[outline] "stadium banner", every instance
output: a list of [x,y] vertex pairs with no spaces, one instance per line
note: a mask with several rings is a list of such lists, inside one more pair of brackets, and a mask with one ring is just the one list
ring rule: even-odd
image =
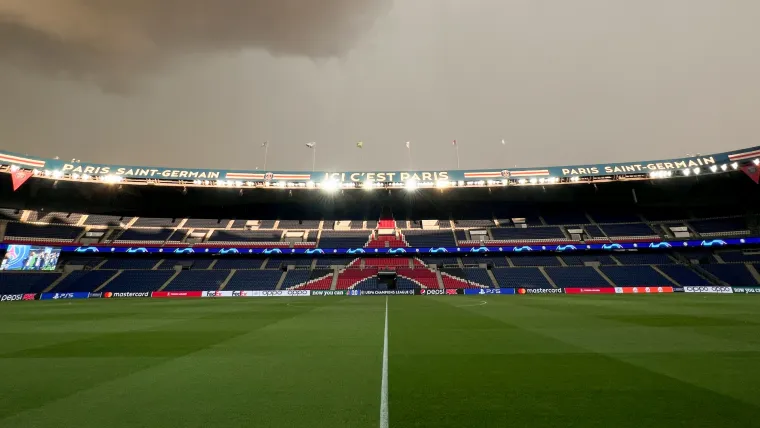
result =
[[760,287],[732,287],[732,289],[733,293],[744,294],[760,294]]
[[41,293],[40,300],[49,300],[72,299],[85,299],[89,298],[90,294],[89,292],[69,292],[67,293]]
[[211,245],[207,244],[195,246],[185,245],[143,246],[134,246],[122,244],[81,246],[62,246],[61,251],[65,253],[91,254],[102,253],[126,253],[130,254],[157,253],[191,257],[197,253],[205,255],[237,255],[241,254],[258,255],[297,256],[305,255],[315,257],[341,255],[357,256],[370,254],[377,255],[385,255],[460,254],[472,254],[546,252],[569,253],[591,251],[639,250],[644,248],[655,251],[666,251],[674,248],[687,247],[691,248],[700,247],[706,248],[760,245],[760,237],[747,237],[745,238],[732,238],[689,240],[653,241],[579,244],[581,243],[544,243],[540,245],[499,245],[497,241],[489,246],[429,247],[375,248],[338,248],[334,249],[273,247],[237,246]]
[[673,288],[673,292],[680,293],[685,292],[685,288],[681,286],[676,286],[674,287]]
[[683,288],[686,293],[710,293],[725,294],[729,294],[733,293],[732,287],[726,286],[688,286]]
[[373,295],[414,295],[416,290],[348,290],[346,295],[351,296],[355,296],[366,295],[364,296]]
[[111,298],[147,298],[151,297],[151,292],[148,291],[144,292],[104,292],[102,298],[110,299]]
[[199,291],[172,291],[168,292],[162,291],[156,291],[151,293],[151,298],[197,298],[202,297],[203,292]]
[[516,294],[516,293],[514,288],[496,288],[486,289],[480,288],[482,289],[464,289],[464,295],[478,295],[495,294],[512,295]]
[[344,290],[314,290],[310,292],[312,296],[344,296],[348,293]]
[[306,171],[275,171],[208,169],[103,164],[82,162],[68,162],[57,159],[41,158],[0,151],[0,165],[5,165],[51,172],[42,177],[54,177],[53,172],[69,176],[114,176],[128,179],[169,180],[247,181],[260,182],[283,181],[304,183],[331,180],[345,183],[382,182],[404,182],[411,179],[422,182],[500,180],[505,179],[551,177],[562,178],[625,175],[696,168],[708,169],[712,166],[750,160],[760,156],[760,146],[720,153],[668,159],[630,162],[543,167],[499,169],[403,171],[347,171],[343,172],[325,171],[318,172]]
[[88,298],[103,298],[104,293],[102,292],[90,292],[88,296]]
[[24,300],[24,294],[3,294],[5,295],[0,295],[0,302],[20,301]]
[[[233,297],[233,292],[235,291],[203,291],[201,297],[207,298],[212,297]],[[242,295],[238,294],[239,295],[235,297],[242,297],[246,295]],[[246,293],[248,292],[244,292],[242,293]]]
[[563,294],[564,290],[560,288],[556,289],[552,288],[517,288],[517,294],[525,295],[528,294]]
[[673,287],[667,286],[663,287],[663,286],[652,286],[648,287],[615,287],[615,294],[639,294],[662,293],[674,293]]
[[593,287],[589,288],[564,288],[565,294],[615,294],[615,288],[611,287]]

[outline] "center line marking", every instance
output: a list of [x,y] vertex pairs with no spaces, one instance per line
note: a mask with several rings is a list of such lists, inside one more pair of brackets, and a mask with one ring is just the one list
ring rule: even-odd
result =
[[380,428],[388,428],[389,424],[388,419],[388,343],[388,296],[386,296],[385,319],[384,335],[383,358],[382,370],[381,391],[380,414]]

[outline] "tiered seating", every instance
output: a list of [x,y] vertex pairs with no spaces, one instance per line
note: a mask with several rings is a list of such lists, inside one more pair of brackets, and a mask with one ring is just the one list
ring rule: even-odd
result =
[[440,289],[438,282],[437,277],[435,272],[428,269],[422,268],[410,269],[397,269],[397,288],[399,288],[399,284],[402,279],[410,282],[415,285],[416,289],[421,287],[433,289]]
[[281,286],[281,289],[285,289],[297,286],[298,285],[307,283],[310,280],[311,272],[307,270],[289,270]]
[[426,265],[434,264],[439,265],[458,265],[458,261],[457,257],[449,256],[420,256],[419,259]]
[[104,283],[116,273],[116,271],[108,270],[93,270],[89,271],[72,271],[60,282],[55,286],[52,292],[92,292]]
[[43,212],[31,211],[27,218],[27,222],[39,222],[53,224],[57,224],[76,225],[82,217],[82,214],[57,212]]
[[359,290],[364,290],[381,291],[387,290],[387,286],[379,282],[379,280],[375,277],[370,277],[363,280],[356,284],[353,288]]
[[[275,224],[275,220],[259,220],[258,230],[273,229]],[[241,219],[235,219],[231,227],[233,229],[245,229],[247,224],[249,220]]]
[[625,211],[605,210],[601,210],[597,211],[591,211],[589,214],[595,222],[600,224],[619,223],[636,223],[641,222],[641,218],[635,213]]
[[85,269],[90,269],[94,268],[100,264],[104,259],[100,257],[77,257],[70,259],[64,259],[59,262],[60,266],[66,265],[77,266],[81,266]]
[[[191,270],[204,270],[210,267],[214,260],[212,259],[192,259],[192,265]],[[160,265],[160,267],[167,265],[173,265],[176,263],[170,263],[165,262]]]
[[493,269],[492,271],[500,287],[505,288],[552,288],[551,284],[545,278],[538,268],[531,267],[525,268],[501,268]]
[[760,262],[760,254],[757,253],[753,254],[746,254],[742,251],[738,250],[734,250],[730,251],[723,251],[718,253],[722,260],[727,263],[737,263],[756,262]]
[[617,264],[610,256],[606,255],[579,255],[563,254],[561,257],[567,265],[572,266],[583,266],[587,262],[598,262],[602,265],[615,265]]
[[556,256],[550,255],[545,256],[537,255],[526,255],[514,256],[514,255],[509,257],[513,264],[513,265],[521,267],[534,266],[560,266],[561,264],[559,260]]
[[610,285],[593,267],[548,267],[544,269],[558,287],[609,287]]
[[672,265],[663,265],[657,266],[661,271],[682,286],[707,286],[711,285],[709,281],[699,275],[687,266],[671,264]]
[[7,226],[5,236],[7,240],[21,239],[30,241],[47,242],[72,242],[84,231],[80,227],[60,225],[39,225],[11,222]]
[[390,258],[364,258],[364,266],[367,267],[389,268],[402,267],[410,267],[410,259],[408,258],[388,257]]
[[478,268],[464,268],[463,271],[465,279],[476,285],[489,288],[493,288],[493,283],[486,269]]
[[477,256],[469,255],[462,258],[462,263],[466,266],[476,265],[483,264],[490,264],[495,267],[505,267],[509,266],[507,260],[504,256]]
[[456,247],[456,242],[453,235],[450,230],[442,231],[407,230],[404,235],[407,242],[413,247]]
[[476,228],[491,227],[495,226],[494,220],[490,219],[486,219],[482,220],[454,220],[454,228]]
[[617,252],[612,256],[625,265],[645,265],[668,264],[674,263],[673,262],[666,253],[657,253]]
[[586,225],[582,227],[586,232],[586,234],[590,237],[589,242],[593,242],[599,240],[608,241],[607,237],[598,225]]
[[464,271],[461,269],[445,269],[441,271],[441,277],[444,288],[449,289],[481,288],[486,288],[485,285],[474,283],[468,280],[464,279],[465,275]]
[[[417,283],[410,279],[403,277],[399,276],[396,280],[396,288],[399,290],[414,290],[423,288]],[[430,287],[425,287],[428,288]]]
[[745,221],[743,218],[725,218],[721,219],[691,220],[688,222],[696,232],[703,236],[741,235],[746,235],[750,233]]
[[317,247],[324,248],[361,248],[365,246],[369,239],[369,234],[365,231],[333,231],[323,230]]
[[601,225],[601,227],[611,239],[616,240],[647,239],[652,239],[660,237],[646,223],[634,223],[632,224],[613,224]]
[[119,269],[132,270],[151,270],[161,260],[156,258],[109,258],[99,269],[117,270]]
[[367,220],[366,223],[366,229],[373,230],[378,228],[378,221],[374,220]]
[[[295,288],[307,290],[329,290],[331,287],[333,279],[333,274],[331,270],[313,270],[310,274],[307,283],[302,286],[294,287]],[[282,288],[286,288],[284,285]]]
[[505,241],[519,241],[523,242],[544,241],[566,240],[565,236],[559,227],[530,227],[526,228],[496,228],[490,229],[494,240]]
[[229,274],[229,271],[215,270],[189,270],[185,271],[181,271],[167,286],[164,290],[167,291],[205,291],[218,290]]
[[469,240],[467,236],[467,230],[463,230],[459,229],[461,230],[454,230],[454,234],[457,242],[465,242]]
[[122,231],[124,232],[113,241],[117,243],[123,242],[140,243],[161,243],[169,239],[175,230],[171,229],[137,229],[132,228]]
[[347,266],[356,260],[356,258],[344,257],[331,257],[327,258],[323,257],[319,257],[321,258],[317,258],[316,267],[319,268],[327,268],[335,265],[340,266]]
[[241,270],[245,270],[260,269],[264,260],[258,259],[253,259],[221,258],[216,261],[212,269],[228,270],[233,269]]
[[282,272],[277,270],[238,270],[233,275],[225,286],[224,290],[238,291],[241,290],[271,290],[275,289],[281,277]]
[[144,227],[167,228],[174,228],[178,226],[183,219],[169,218],[158,218],[140,217],[133,223],[132,227]]
[[371,248],[385,248],[387,247],[392,248],[407,247],[407,243],[403,241],[403,238],[398,237],[395,235],[379,235],[371,237],[368,247]]
[[229,219],[188,219],[183,226],[185,228],[205,228],[209,229],[213,228],[222,229],[226,228],[230,221]]
[[154,291],[158,289],[171,278],[174,272],[165,270],[130,270],[128,271],[123,271],[104,287],[101,291],[108,292],[137,292]]
[[604,266],[600,268],[604,274],[618,286],[670,286],[674,285],[666,278],[661,275],[650,266]]
[[221,243],[259,242],[264,243],[268,243],[273,242],[287,245],[287,243],[280,242],[282,237],[282,231],[243,230],[215,230],[208,239],[208,242]]
[[40,293],[48,287],[56,280],[60,277],[61,273],[21,272],[0,272],[0,294],[13,294],[36,293]]
[[758,284],[748,269],[745,264],[714,264],[710,265],[704,265],[701,267],[722,281],[732,286],[757,286]]
[[319,229],[320,220],[280,220],[278,227],[280,229],[303,230],[312,229]]
[[267,262],[266,267],[268,269],[278,269],[287,266],[310,267],[313,261],[313,258],[287,257],[270,257]]
[[381,219],[378,223],[377,228],[382,229],[394,229],[396,228],[396,224],[395,220],[389,219]]
[[362,280],[376,275],[378,270],[375,267],[371,269],[346,269],[339,273],[336,286],[336,289],[340,290],[344,290],[353,287],[357,283]]
[[97,215],[89,214],[85,220],[84,225],[97,226],[108,226],[125,227],[132,219],[132,217],[115,216],[107,215]]

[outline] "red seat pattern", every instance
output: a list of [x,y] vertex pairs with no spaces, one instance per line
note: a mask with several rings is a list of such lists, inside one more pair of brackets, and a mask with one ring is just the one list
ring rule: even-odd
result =
[[396,224],[395,220],[391,219],[381,219],[378,224],[378,228],[381,229],[394,229],[396,228]]
[[339,273],[336,286],[336,290],[344,290],[354,286],[363,280],[375,276],[378,272],[378,268],[370,268],[368,269],[346,269]]
[[364,261],[364,267],[409,267],[410,258],[366,258]]
[[298,289],[307,290],[328,290],[331,288],[333,279],[333,274],[329,274],[321,278],[311,280],[304,284],[292,288]]
[[449,289],[454,289],[477,288],[484,288],[466,280],[455,277],[448,274],[442,271],[441,275],[444,287],[444,288]]

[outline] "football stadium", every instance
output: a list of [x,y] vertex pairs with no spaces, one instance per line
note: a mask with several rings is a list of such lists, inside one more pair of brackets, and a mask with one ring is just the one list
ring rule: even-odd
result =
[[375,171],[322,172],[209,170],[78,163],[0,152],[2,265],[0,322],[1,426],[378,426],[601,426],[752,426],[756,417],[760,311],[760,233],[758,220],[760,147],[678,159],[505,170]]

